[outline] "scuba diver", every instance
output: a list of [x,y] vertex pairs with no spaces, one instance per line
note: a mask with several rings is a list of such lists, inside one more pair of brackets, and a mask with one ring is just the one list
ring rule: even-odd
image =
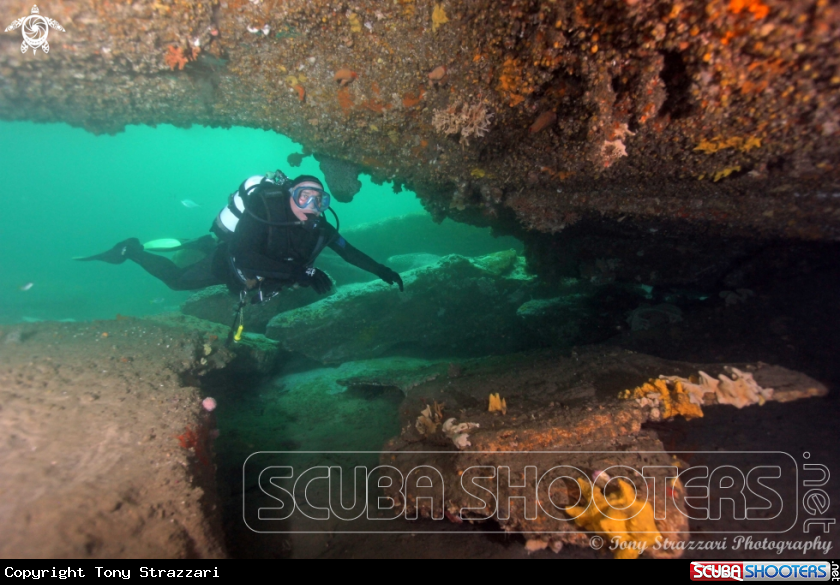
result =
[[[228,205],[219,213],[210,230],[216,237],[210,235],[185,243],[176,240],[155,242],[144,245],[136,238],[126,239],[102,254],[76,259],[82,261],[101,261],[118,265],[130,259],[172,289],[180,291],[200,289],[223,283],[240,297],[239,319],[248,295],[253,293],[251,304],[267,301],[286,287],[297,286],[310,287],[321,295],[332,289],[332,282],[327,274],[314,266],[315,259],[328,246],[347,262],[375,275],[388,284],[397,284],[402,293],[404,284],[398,273],[374,260],[348,243],[339,233],[338,217],[330,207],[330,197],[317,177],[305,175],[290,180],[279,170],[269,175],[249,177],[229,198]],[[164,257],[149,252],[157,251],[197,250],[207,255],[201,260],[183,268]],[[324,214],[329,208],[336,220],[336,227],[327,222]]]

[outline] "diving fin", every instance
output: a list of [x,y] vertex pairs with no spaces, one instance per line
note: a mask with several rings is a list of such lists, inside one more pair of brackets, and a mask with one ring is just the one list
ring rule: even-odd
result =
[[167,238],[150,241],[143,244],[144,251],[153,252],[175,252],[183,250],[199,250],[206,254],[212,252],[216,247],[216,241],[211,234],[194,239],[181,239]]
[[162,239],[159,239],[147,242],[142,246],[146,251],[155,252],[170,252],[180,250],[184,244],[183,242],[177,239],[169,238]]
[[73,260],[82,261],[101,261],[112,264],[121,264],[133,253],[143,251],[143,246],[137,238],[131,238],[119,243],[109,250],[103,253],[87,257],[77,257]]

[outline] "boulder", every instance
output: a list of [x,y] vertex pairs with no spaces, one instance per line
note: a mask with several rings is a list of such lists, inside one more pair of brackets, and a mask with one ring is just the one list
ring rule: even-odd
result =
[[271,320],[266,330],[267,337],[278,340],[282,347],[325,363],[334,363],[378,357],[397,347],[424,352],[444,351],[449,355],[486,355],[520,350],[532,342],[517,313],[517,308],[535,286],[535,280],[524,272],[524,261],[513,249],[473,259],[457,255],[446,256],[436,263],[404,273],[405,293],[380,281],[340,287],[334,295],[307,306],[281,313]]
[[[457,254],[465,256],[479,256],[503,250],[514,249],[521,252],[524,245],[514,237],[494,237],[489,228],[480,228],[454,222],[449,219],[437,224],[427,213],[413,213],[384,220],[341,229],[341,233],[350,244],[382,263],[399,272],[419,267],[437,261],[442,255]],[[326,271],[338,285],[376,280],[376,276],[347,263],[327,247],[316,261],[316,267]]]
[[447,373],[449,367],[448,363],[403,357],[389,357],[343,363],[338,367],[324,367],[300,372],[286,373],[273,378],[270,383],[271,387],[278,392],[287,392],[302,393],[308,396],[317,395],[335,395],[354,389],[362,391],[372,388],[397,390],[406,395],[410,389]]
[[387,259],[387,265],[398,272],[408,271],[435,263],[439,261],[441,257],[437,255],[424,253],[415,253],[411,254],[401,254],[392,256]]
[[[662,558],[680,557],[691,534],[684,499],[692,495],[682,482],[691,475],[665,477],[664,470],[689,469],[688,458],[699,453],[670,453],[658,435],[672,437],[667,425],[680,425],[674,418],[705,416],[698,404],[694,409],[681,408],[683,390],[674,392],[663,386],[642,398],[632,388],[647,380],[663,382],[673,376],[699,371],[735,373],[784,388],[783,396],[771,398],[783,402],[827,395],[826,387],[804,374],[765,364],[699,364],[671,361],[631,351],[594,346],[577,348],[569,355],[554,349],[460,361],[450,366],[450,375],[434,377],[409,389],[399,409],[401,432],[382,448],[380,472],[391,480],[380,484],[407,518],[426,517],[461,524],[485,522],[485,530],[523,534],[529,551],[550,547],[555,553],[570,545],[590,550],[596,533],[610,544],[621,543],[627,547],[607,546],[600,552],[624,559],[641,555]],[[709,437],[720,448],[712,454],[719,465],[733,465],[741,469],[789,456],[770,452],[726,451],[734,438]],[[738,411],[730,406],[708,406],[708,417],[719,420],[732,415],[748,420],[760,406]],[[607,520],[607,508],[596,504],[587,515],[581,509],[605,496],[613,507]],[[649,546],[660,532],[674,547]],[[720,520],[697,525],[697,531],[720,529]],[[612,514],[633,502],[630,515]],[[638,494],[621,486],[630,477]],[[629,501],[617,506],[623,491],[631,492]],[[768,404],[772,416],[781,416],[784,410]],[[432,482],[417,481],[420,469]],[[648,474],[648,481],[639,481],[638,471]],[[713,497],[724,495],[720,489],[712,488]],[[650,486],[667,485],[669,489],[651,490]],[[531,507],[522,501],[531,497]]]

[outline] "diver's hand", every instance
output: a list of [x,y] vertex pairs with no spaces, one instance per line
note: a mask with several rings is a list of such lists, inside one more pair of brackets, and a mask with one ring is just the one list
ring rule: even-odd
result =
[[403,282],[399,274],[393,270],[383,265],[378,274],[378,275],[382,280],[390,285],[394,284],[398,284],[400,292],[403,292],[404,288]]
[[326,294],[332,287],[332,282],[327,274],[321,270],[316,268],[309,268],[305,267],[301,267],[296,277],[297,284],[310,287],[314,289],[317,294]]

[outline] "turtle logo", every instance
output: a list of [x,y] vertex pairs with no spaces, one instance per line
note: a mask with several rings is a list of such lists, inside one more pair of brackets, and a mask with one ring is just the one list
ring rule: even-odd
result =
[[33,5],[30,15],[13,21],[5,30],[7,32],[22,27],[23,42],[21,46],[21,53],[26,53],[29,46],[33,49],[33,53],[37,52],[38,47],[42,49],[44,53],[48,53],[50,48],[47,39],[49,28],[50,27],[62,32],[66,31],[57,21],[40,15],[37,5]]

